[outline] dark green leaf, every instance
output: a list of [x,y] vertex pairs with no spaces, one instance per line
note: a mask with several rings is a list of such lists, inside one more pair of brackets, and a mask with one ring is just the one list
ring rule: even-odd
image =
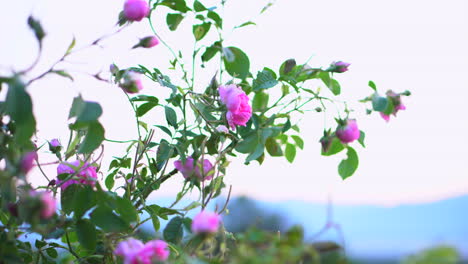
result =
[[176,216],[170,220],[163,232],[163,236],[166,241],[176,244],[178,244],[181,242],[183,235],[183,218],[178,216]]
[[347,159],[342,160],[339,165],[338,168],[339,175],[341,176],[343,180],[353,175],[357,168],[359,162],[358,157],[356,152],[353,148],[348,146],[347,149]]
[[221,45],[219,42],[215,42],[214,44],[206,48],[205,52],[202,54],[201,58],[203,62],[209,61],[211,59],[221,50]]
[[171,126],[175,128],[179,127],[178,126],[177,121],[177,116],[175,110],[173,108],[166,106],[165,107],[165,114],[167,123]]
[[387,97],[387,102],[388,102],[387,106],[383,112],[384,114],[389,115],[393,113],[394,111],[394,107],[393,100],[392,100],[388,98]]
[[223,21],[221,17],[217,13],[213,11],[209,11],[207,15],[207,17],[211,19],[215,22],[215,26],[218,28],[222,28]]
[[226,70],[231,76],[237,78],[241,79],[245,79],[249,75],[250,71],[250,62],[248,57],[243,51],[236,47],[228,47],[223,49],[223,59]]
[[272,70],[268,68],[264,68],[261,72],[258,72],[256,79],[253,80],[253,84],[252,87],[253,91],[255,91],[263,89],[267,89],[273,87],[279,83],[276,79],[276,75],[273,70]]
[[262,144],[257,144],[255,147],[254,151],[250,154],[247,157],[245,162],[247,163],[254,160],[258,159],[259,157],[263,155],[264,151],[264,145]]
[[162,168],[166,162],[170,157],[172,152],[173,152],[173,146],[169,144],[166,140],[161,140],[160,144],[157,151],[156,156],[157,167],[158,171],[162,169]]
[[125,221],[129,223],[137,221],[138,217],[138,213],[137,211],[130,200],[120,197],[116,197],[116,211]]
[[41,42],[42,40],[45,36],[45,32],[39,21],[34,18],[31,15],[28,19],[28,24],[29,26],[33,31],[38,41]]
[[148,102],[141,105],[137,108],[136,114],[139,118],[140,117],[144,115],[149,111],[156,106],[158,105],[152,102]]
[[156,127],[160,128],[160,129],[171,137],[172,137],[172,134],[170,130],[166,127],[159,125],[153,125]]
[[104,134],[105,132],[103,126],[98,122],[92,122],[88,127],[86,135],[78,150],[78,153],[84,154],[88,153],[92,153],[93,151],[99,147],[105,138]]
[[186,1],[184,0],[163,0],[160,4],[168,7],[174,10],[179,11],[183,13],[185,13],[191,9],[186,5]]
[[65,189],[62,193],[61,203],[63,211],[68,214],[74,212],[76,218],[79,219],[83,215],[96,204],[96,196],[94,192],[90,186],[83,186],[76,184],[72,184]]
[[144,95],[139,95],[137,96],[132,98],[129,100],[133,102],[138,101],[143,101],[150,102],[157,105],[159,103],[159,99],[157,97]]
[[184,17],[182,14],[176,13],[175,14],[169,13],[166,18],[166,22],[168,26],[171,31],[175,31],[183,19]]
[[193,34],[196,40],[198,41],[202,39],[208,32],[211,26],[211,23],[208,22],[197,25],[194,25],[193,28]]
[[94,210],[91,214],[91,220],[94,224],[102,229],[107,232],[124,232],[129,231],[130,226],[120,217],[115,214],[112,210],[106,206],[100,206]]
[[93,223],[92,223],[87,219],[82,219],[77,222],[76,227],[76,231],[78,238],[78,240],[83,247],[88,250],[93,251],[96,249],[97,241],[97,234],[96,229]]
[[258,136],[256,132],[254,132],[245,137],[241,142],[240,141],[236,147],[236,150],[241,153],[249,153],[254,152],[254,151],[256,147],[259,142]]
[[196,12],[200,12],[208,10],[207,9],[204,5],[197,0],[195,0],[193,6],[193,7]]
[[115,170],[106,177],[105,181],[105,185],[109,191],[110,190],[114,187],[114,182],[115,184],[114,178],[118,171],[118,169]]
[[46,251],[47,255],[48,255],[52,258],[57,258],[58,254],[56,249],[52,248],[47,248]]

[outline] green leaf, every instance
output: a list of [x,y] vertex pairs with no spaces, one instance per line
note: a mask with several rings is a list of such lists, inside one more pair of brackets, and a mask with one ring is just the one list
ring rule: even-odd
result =
[[29,26],[33,31],[38,41],[41,42],[42,40],[45,36],[46,35],[40,22],[31,16],[28,19],[28,24]]
[[173,218],[169,221],[163,232],[163,236],[166,241],[171,243],[178,244],[181,242],[183,235],[183,218],[178,216],[177,216]]
[[286,145],[285,152],[285,156],[288,161],[288,162],[292,163],[294,161],[296,154],[296,149],[295,145],[289,143]]
[[197,0],[195,0],[193,6],[193,7],[196,12],[200,12],[208,10],[207,9],[204,5]]
[[166,106],[165,107],[165,114],[167,123],[171,126],[177,129],[178,126],[177,121],[177,116],[175,110],[173,108]]
[[365,148],[366,147],[364,142],[365,138],[365,134],[361,129],[360,131],[360,136],[358,140],[358,142],[359,142],[361,146]]
[[304,147],[304,142],[301,137],[300,137],[296,135],[293,135],[291,136],[294,141],[295,141],[296,145],[297,146],[302,150]]
[[385,97],[382,97],[377,94],[374,94],[372,98],[372,102],[373,110],[376,111],[383,112],[387,108],[389,100]]
[[90,251],[94,251],[96,249],[97,241],[97,234],[96,229],[93,223],[92,223],[87,219],[82,219],[76,222],[76,231],[79,243],[86,249]]
[[345,147],[338,138],[334,137],[332,140],[332,142],[327,152],[322,152],[321,154],[324,156],[330,156],[338,153],[342,151]]
[[150,102],[157,105],[159,104],[159,99],[157,97],[145,95],[138,95],[138,96],[131,98],[130,101],[134,102],[139,101],[143,101]]
[[171,137],[172,137],[172,134],[170,130],[166,127],[159,125],[155,125],[153,126],[157,127],[167,134]]
[[254,132],[245,137],[242,141],[239,142],[235,149],[239,152],[242,153],[250,153],[254,151],[256,147],[259,142],[258,136],[256,132]]
[[85,101],[82,110],[78,116],[76,122],[93,122],[97,120],[102,114],[102,109],[100,105],[98,103]]
[[76,41],[75,37],[73,37],[72,41],[68,47],[66,52],[65,55],[66,55],[70,54],[74,47],[75,47]]
[[62,193],[61,202],[62,209],[67,215],[74,211],[75,218],[79,219],[90,209],[96,204],[96,195],[90,186],[84,186],[77,184],[72,184],[65,189]]
[[274,71],[270,69],[265,67],[261,72],[258,72],[256,79],[253,80],[253,84],[252,87],[253,91],[257,91],[263,89],[267,89],[275,86],[279,83],[276,79],[277,77]]
[[356,152],[353,148],[348,146],[347,149],[347,159],[342,160],[339,165],[338,168],[339,175],[341,176],[343,180],[353,175],[357,168],[359,163],[358,157]]
[[169,13],[166,18],[166,22],[168,26],[171,31],[175,31],[183,19],[185,17],[181,14],[177,13]]
[[109,191],[110,190],[114,187],[115,180],[114,179],[114,178],[118,171],[118,169],[115,170],[106,177],[105,181],[105,185]]
[[137,221],[138,217],[138,213],[137,211],[130,200],[120,197],[116,197],[116,206],[115,210],[125,221],[129,223]]
[[141,105],[137,108],[136,114],[139,118],[140,117],[144,115],[148,112],[153,108],[157,106],[158,105],[153,103],[153,102],[149,102]]
[[341,87],[338,81],[334,79],[331,79],[330,81],[330,85],[328,86],[330,90],[331,90],[334,95],[339,95],[341,92]]
[[231,76],[237,78],[241,79],[245,79],[249,75],[250,71],[250,62],[248,57],[243,51],[236,47],[227,47],[223,49],[223,59],[226,70]]
[[264,152],[264,147],[266,147],[262,144],[257,144],[255,147],[254,151],[250,154],[247,157],[245,162],[247,163],[251,161],[255,160],[262,156]]
[[46,251],[47,255],[48,255],[52,258],[57,258],[58,254],[56,249],[52,248],[47,248]]
[[54,70],[50,72],[53,73],[54,73],[63,77],[70,79],[72,81],[74,81],[73,77],[68,73],[62,70]]
[[387,97],[387,102],[388,102],[387,106],[383,112],[384,114],[389,115],[393,113],[394,111],[394,107],[393,100],[392,100],[388,98]]
[[215,25],[216,27],[221,29],[222,27],[223,22],[222,18],[218,15],[219,14],[213,11],[209,11],[207,15],[208,18],[212,19],[215,23]]
[[255,25],[257,24],[251,21],[247,21],[249,22],[246,22],[240,25],[235,27],[235,28],[239,28],[251,25]]
[[275,139],[270,137],[266,141],[265,148],[266,146],[267,151],[270,155],[274,157],[278,157],[283,156],[283,152],[279,144]]
[[90,218],[94,224],[102,229],[106,232],[128,232],[130,228],[129,224],[125,222],[122,218],[116,215],[110,208],[106,206],[101,205],[93,211]]
[[158,217],[154,215],[151,216],[153,227],[154,227],[154,231],[157,232],[159,231],[160,227],[160,222]]
[[30,95],[25,91],[25,86],[19,79],[15,78],[8,83],[9,85],[5,103],[5,109],[6,113],[10,115],[10,118],[14,120],[16,124],[16,130],[15,137],[20,143],[25,144],[29,144],[31,136],[35,133],[36,129],[36,122],[33,113],[32,105],[32,101]]
[[156,159],[157,167],[158,171],[161,170],[165,163],[170,157],[171,154],[173,150],[173,148],[165,139],[161,140],[156,154]]
[[105,132],[103,126],[98,122],[92,122],[88,127],[86,135],[78,150],[78,153],[83,154],[91,153],[100,146],[103,141],[105,138],[104,134]]
[[207,22],[204,23],[196,25],[193,26],[193,34],[196,40],[198,41],[202,39],[205,37],[209,30],[211,26],[211,23]]
[[179,11],[183,13],[185,13],[191,9],[186,5],[186,1],[184,0],[163,0],[160,4],[168,7],[174,10]]
[[213,58],[221,49],[221,43],[217,41],[212,45],[206,48],[205,52],[202,54],[201,58],[203,62],[206,62]]
[[252,105],[254,111],[261,111],[265,110],[268,106],[269,96],[269,94],[261,91],[256,93],[255,94]]
[[368,86],[372,88],[376,93],[377,91],[377,90],[376,86],[374,82],[370,80],[368,83]]

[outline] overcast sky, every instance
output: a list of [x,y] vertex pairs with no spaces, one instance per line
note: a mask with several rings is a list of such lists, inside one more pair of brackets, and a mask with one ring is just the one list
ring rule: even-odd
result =
[[[468,193],[468,176],[466,164],[468,142],[464,137],[468,128],[466,117],[468,54],[467,15],[468,2],[461,0],[434,1],[404,0],[384,1],[368,0],[316,1],[280,0],[260,17],[255,16],[266,1],[252,1],[228,0],[224,14],[226,33],[226,45],[239,46],[250,56],[252,73],[268,65],[276,70],[284,59],[295,58],[302,63],[312,56],[310,63],[315,66],[326,65],[335,59],[352,63],[349,72],[338,76],[345,100],[355,101],[371,94],[366,82],[373,80],[381,91],[391,89],[398,91],[411,90],[412,96],[403,100],[408,109],[386,124],[378,115],[365,116],[365,107],[359,104],[352,104],[361,129],[366,132],[367,149],[356,147],[360,156],[360,167],[354,176],[343,182],[337,173],[337,166],[344,153],[335,157],[320,157],[318,140],[323,129],[323,115],[311,113],[303,116],[301,121],[305,150],[299,151],[295,162],[291,166],[285,159],[267,158],[262,167],[254,163],[244,167],[242,159],[235,159],[228,171],[228,180],[233,186],[234,194],[247,194],[264,200],[295,200],[324,201],[330,196],[336,203],[393,204],[430,201]],[[162,44],[150,50],[132,50],[128,49],[140,38],[151,34],[148,23],[142,22],[133,24],[118,35],[103,42],[104,49],[88,49],[70,58],[71,63],[62,64],[77,79],[74,83],[56,76],[50,76],[30,87],[34,100],[34,109],[38,118],[39,142],[57,137],[66,142],[68,136],[66,118],[73,97],[80,91],[85,99],[100,101],[105,113],[101,119],[106,128],[106,136],[111,139],[126,140],[137,136],[129,104],[118,88],[92,79],[84,73],[106,72],[111,61],[126,68],[138,64],[166,69],[170,53]],[[74,35],[78,48],[111,31],[123,4],[121,0],[79,1],[25,0],[21,1],[0,1],[0,73],[7,72],[12,65],[15,70],[23,69],[32,62],[38,48],[26,24],[27,16],[32,13],[41,20],[48,34],[44,44],[44,55],[39,66],[31,73],[32,77],[46,70],[65,50]],[[166,41],[176,49],[189,49],[193,44],[189,24],[181,23],[182,34],[173,34],[168,31],[162,11],[155,14],[156,27]],[[175,192],[180,186],[183,178],[179,175],[155,195],[166,196]],[[144,93],[165,96],[168,90],[147,82]],[[254,18],[257,25],[233,32],[226,29]],[[214,73],[215,69],[209,67],[198,75],[202,86]],[[121,147],[108,146],[106,150],[107,160],[123,151]],[[36,183],[44,183],[40,174],[31,176]],[[151,117],[152,121],[163,120],[156,111]],[[48,169],[53,175],[54,167]]]

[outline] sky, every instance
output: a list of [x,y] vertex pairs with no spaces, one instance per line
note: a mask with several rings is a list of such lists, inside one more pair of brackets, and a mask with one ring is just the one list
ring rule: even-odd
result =
[[[380,90],[411,91],[413,96],[403,99],[407,109],[387,123],[377,115],[365,116],[365,105],[351,103],[360,128],[365,131],[367,148],[363,149],[355,144],[360,158],[360,165],[354,176],[344,181],[337,174],[337,165],[346,153],[331,157],[321,157],[319,141],[324,124],[322,114],[310,113],[300,117],[301,135],[305,141],[305,149],[298,152],[295,162],[291,165],[283,158],[269,158],[259,167],[255,162],[246,167],[241,159],[233,159],[226,178],[233,187],[233,195],[248,195],[261,200],[276,201],[294,200],[320,202],[331,199],[338,204],[353,204],[392,205],[433,201],[466,194],[468,190],[468,175],[465,161],[468,154],[468,141],[463,138],[468,128],[464,105],[467,97],[468,43],[466,10],[468,3],[463,0],[434,1],[406,0],[383,1],[369,0],[341,0],[331,1],[279,0],[261,16],[257,15],[267,1],[228,0],[223,13],[225,24],[225,44],[240,47],[249,55],[253,74],[267,66],[277,69],[284,60],[295,57],[299,63],[311,58],[309,63],[314,66],[328,65],[331,61],[342,60],[352,63],[348,72],[336,77],[342,85],[343,99],[354,102],[372,93],[367,84],[372,79]],[[166,69],[170,53],[164,46],[160,45],[150,50],[129,50],[140,38],[152,34],[147,22],[133,24],[118,34],[102,42],[103,48],[92,48],[81,51],[61,65],[75,77],[75,83],[57,76],[49,76],[31,86],[29,90],[34,99],[34,110],[38,119],[38,142],[54,138],[67,142],[67,115],[73,97],[81,93],[85,99],[99,101],[105,111],[101,118],[108,139],[127,140],[137,136],[128,101],[117,87],[93,79],[88,76],[101,71],[103,76],[108,76],[108,65],[113,62],[125,68],[139,64]],[[27,27],[26,20],[31,13],[40,19],[47,33],[41,62],[29,76],[34,77],[46,70],[63,54],[74,36],[77,41],[76,48],[82,47],[103,35],[111,33],[118,13],[122,10],[123,0],[80,1],[24,0],[25,1],[0,1],[0,73],[27,68],[34,59],[38,49],[32,34]],[[170,33],[165,24],[165,17],[162,11],[154,15],[155,25],[162,38],[174,48],[185,50],[193,45],[189,24],[181,23],[181,34]],[[177,176],[153,196],[168,197],[180,188],[183,178]],[[146,81],[144,93],[160,96],[168,95],[168,90]],[[200,85],[205,85],[217,69],[208,67],[196,74]],[[123,153],[123,146],[114,146],[107,144],[105,152],[107,162],[114,156]],[[227,29],[253,19],[257,25],[234,31]],[[153,122],[163,121],[163,117],[157,111],[150,116]],[[38,173],[30,179],[37,184],[45,183]],[[50,162],[52,155],[43,154],[43,159]],[[53,176],[55,168],[51,166],[46,169]],[[332,122],[327,122],[327,127],[336,127]],[[206,1],[207,7],[215,1]]]

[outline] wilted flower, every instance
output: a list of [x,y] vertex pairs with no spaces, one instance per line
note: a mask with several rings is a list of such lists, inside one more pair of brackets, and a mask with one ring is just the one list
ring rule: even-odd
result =
[[357,125],[357,124],[356,120],[352,119],[348,119],[338,126],[338,127],[335,133],[342,143],[349,143],[359,138],[360,136],[360,131]]
[[31,151],[31,152],[26,153],[22,158],[20,162],[20,167],[21,171],[25,174],[29,172],[33,167],[34,166],[34,162],[37,158],[37,154],[35,151]]
[[70,179],[62,184],[63,180],[57,179],[57,185],[61,185],[62,190],[65,190],[69,186],[73,184],[84,184],[94,186],[97,179],[96,167],[92,166],[87,163],[83,164],[80,168],[81,162],[78,160],[71,162],[65,162],[60,164],[57,168],[57,173],[58,175],[66,173],[69,174],[73,174],[79,171],[74,177],[80,179]]
[[201,180],[210,180],[213,178],[214,170],[212,163],[208,159],[204,159],[202,163],[201,160],[198,160],[196,166],[194,160],[191,156],[187,156],[184,164],[181,159],[174,162],[174,165],[177,170],[181,172],[184,178],[188,179],[194,176]]
[[221,102],[226,105],[228,112],[227,110],[226,117],[229,125],[233,130],[237,125],[244,126],[248,122],[252,115],[252,108],[249,104],[249,99],[245,92],[239,87],[233,84],[229,85],[221,86],[218,89]]
[[208,234],[216,233],[219,228],[221,221],[221,216],[214,212],[210,212],[203,210],[201,212],[196,215],[193,219],[191,227],[193,233],[197,234],[201,233]]
[[147,1],[143,0],[127,0],[124,5],[124,7],[123,14],[126,20],[131,21],[140,21],[144,18],[148,16],[150,9]]

